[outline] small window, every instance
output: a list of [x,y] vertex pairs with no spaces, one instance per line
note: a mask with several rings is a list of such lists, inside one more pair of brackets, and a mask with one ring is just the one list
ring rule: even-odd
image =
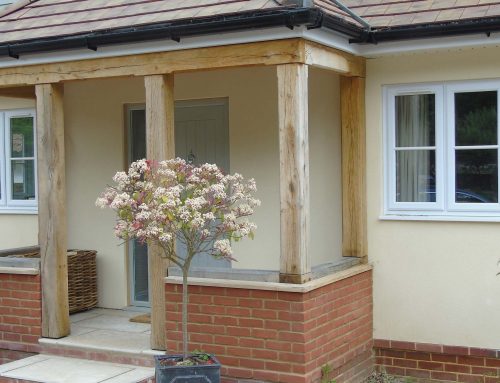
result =
[[500,81],[477,82],[386,87],[385,92],[385,135],[386,139],[385,172],[386,176],[385,213],[389,215],[450,216],[500,216],[499,191],[499,154],[498,113]]
[[1,138],[0,153],[0,211],[36,211],[37,201],[36,157],[35,116],[33,110],[16,110],[14,111],[6,111],[0,112],[0,134]]

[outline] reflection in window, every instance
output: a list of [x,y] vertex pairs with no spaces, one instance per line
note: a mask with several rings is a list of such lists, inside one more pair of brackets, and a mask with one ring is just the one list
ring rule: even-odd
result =
[[497,133],[497,91],[484,91],[482,92],[473,92],[455,93],[455,188],[455,203],[498,203],[498,149],[491,147],[497,145],[498,140]]
[[11,200],[31,200],[35,199],[35,168],[34,145],[34,121],[33,117],[13,117],[9,119],[10,123],[10,144],[11,188]]

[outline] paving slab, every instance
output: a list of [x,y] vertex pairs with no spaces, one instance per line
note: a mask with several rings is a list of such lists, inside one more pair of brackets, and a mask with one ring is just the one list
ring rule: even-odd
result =
[[0,366],[0,377],[10,378],[35,382],[52,383],[98,383],[102,382],[111,383],[136,383],[145,380],[154,376],[154,369],[121,364],[93,361],[84,359],[70,358],[48,355],[38,355],[30,357]]

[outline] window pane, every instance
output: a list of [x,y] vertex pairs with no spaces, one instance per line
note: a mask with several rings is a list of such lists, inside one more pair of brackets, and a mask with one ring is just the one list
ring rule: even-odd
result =
[[30,200],[35,199],[35,181],[34,160],[12,160],[11,163],[12,198],[14,200]]
[[497,145],[497,91],[485,91],[479,92],[455,93],[455,130],[456,128],[455,141],[457,146],[484,145]]
[[435,150],[402,150],[396,152],[396,202],[436,202],[435,172]]
[[408,147],[431,146],[435,145],[435,94],[421,94],[419,95],[412,95],[396,96],[396,147]]
[[496,149],[479,149],[477,150],[456,150],[456,192],[455,199],[457,203],[498,203],[498,154]]
[[11,137],[11,158],[28,157],[34,157],[34,145],[33,122],[33,117],[15,117],[10,119]]

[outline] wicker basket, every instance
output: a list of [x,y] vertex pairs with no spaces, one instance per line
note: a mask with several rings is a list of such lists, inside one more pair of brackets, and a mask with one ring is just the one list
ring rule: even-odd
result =
[[70,314],[96,307],[97,303],[97,279],[96,256],[96,251],[90,250],[68,250],[68,288],[69,310]]
[[[97,306],[97,282],[96,251],[92,250],[68,250],[67,254],[68,272],[68,290],[69,310],[70,314],[90,309]],[[39,250],[34,252],[12,255],[13,257],[32,258],[40,258]]]

